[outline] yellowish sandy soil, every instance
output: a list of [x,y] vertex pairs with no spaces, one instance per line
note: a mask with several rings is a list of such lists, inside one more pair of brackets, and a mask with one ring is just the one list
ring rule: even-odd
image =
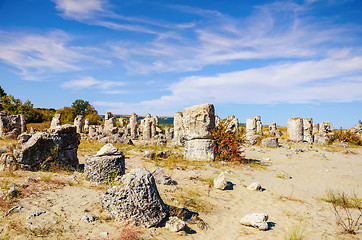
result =
[[[194,206],[200,210],[199,215],[207,225],[206,229],[200,228],[197,224],[187,223],[189,228],[187,232],[174,233],[164,228],[140,229],[148,239],[285,239],[297,226],[302,231],[303,239],[362,239],[362,230],[358,231],[357,235],[343,234],[342,229],[338,226],[330,204],[321,200],[328,189],[350,193],[355,192],[361,199],[362,193],[362,148],[352,148],[357,154],[344,154],[344,149],[311,147],[307,145],[292,145],[292,149],[284,148],[272,149],[257,147],[245,147],[245,157],[260,162],[262,166],[253,164],[247,165],[222,164],[215,162],[198,166],[189,165],[177,168],[164,168],[178,184],[174,186],[157,185],[163,202],[180,207],[184,204],[182,196],[194,197],[197,202]],[[101,211],[99,195],[106,188],[85,182],[82,173],[75,173],[79,183],[75,184],[69,175],[58,173],[51,176],[51,180],[62,179],[68,183],[63,187],[38,192],[37,195],[20,199],[17,205],[23,206],[22,210],[1,219],[1,224],[9,224],[9,221],[18,221],[18,226],[30,222],[43,228],[56,229],[57,233],[39,235],[30,231],[10,235],[10,239],[44,239],[120,239],[122,223],[110,219],[105,211]],[[240,220],[245,214],[260,212],[269,215],[270,230],[264,231],[240,225]],[[152,161],[143,159],[141,152],[134,150],[126,154],[126,172],[133,168],[144,167],[149,169],[156,165]],[[210,186],[210,182],[223,171],[227,172],[227,179],[234,184],[231,190],[221,191]],[[36,178],[45,173],[16,172],[15,181],[22,182],[27,175]],[[250,191],[246,187],[253,182],[259,182],[265,190],[261,192]],[[87,223],[80,221],[85,214],[96,217],[95,222]],[[34,211],[46,211],[46,213],[30,219],[25,218]],[[301,148],[306,151],[296,153],[295,147]],[[2,236],[4,237],[5,231],[3,226]],[[85,162],[82,156],[79,161]],[[292,179],[286,178],[286,174]]]

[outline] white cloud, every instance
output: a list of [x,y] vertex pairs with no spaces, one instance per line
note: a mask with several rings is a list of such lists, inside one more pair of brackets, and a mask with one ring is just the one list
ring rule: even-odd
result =
[[101,0],[53,0],[56,4],[56,9],[61,12],[62,12],[65,17],[76,19],[78,20],[94,18],[96,14],[100,13],[105,12],[104,5],[105,5],[105,1]]
[[[104,90],[107,90],[106,93],[111,94],[116,94],[123,93],[123,91],[113,89],[119,87],[126,85],[124,82],[114,81],[103,81],[97,80],[94,78],[90,76],[87,77],[84,77],[80,79],[68,81],[64,82],[62,85],[63,88],[68,88],[77,90],[82,89],[88,88],[92,88]],[[108,90],[108,89],[112,89],[113,90]]]
[[136,111],[142,114],[149,112],[166,115],[173,115],[174,112],[179,111],[188,106],[210,102],[217,104],[233,103],[236,104],[262,104],[297,103],[341,102],[362,101],[362,56],[343,59],[325,59],[318,61],[303,61],[295,63],[270,65],[265,67],[233,72],[219,74],[211,76],[193,76],[187,77],[172,85],[169,90],[172,94],[163,96],[160,99],[128,104],[122,103],[110,103],[102,101],[94,103],[99,106],[111,108],[115,112],[131,112]]
[[351,56],[352,51],[343,51],[339,49],[338,44],[352,40],[348,34],[348,26],[339,26],[305,17],[309,6],[282,2],[258,6],[250,16],[242,19],[232,18],[219,12],[178,6],[173,8],[202,16],[203,20],[194,22],[187,28],[179,28],[175,31],[158,32],[158,38],[145,42],[128,42],[123,40],[109,44],[114,56],[122,61],[125,68],[130,72],[136,74],[147,74],[155,72],[184,72],[201,70],[204,66],[220,64],[232,64],[233,61],[242,60],[293,58],[294,59],[310,59],[330,56],[331,52],[336,52],[341,57]]
[[69,42],[71,41],[71,37],[63,31],[54,31],[45,35],[41,35],[24,33],[5,32],[0,30],[0,33],[2,37],[0,41],[0,59],[7,63],[12,65],[19,69],[24,80],[40,80],[55,73],[74,71],[79,71],[83,69],[86,64],[92,62],[105,64],[109,64],[109,61],[105,61],[100,58],[96,58],[88,54],[88,51],[96,52],[96,49],[88,49],[85,47],[77,47],[69,46]]

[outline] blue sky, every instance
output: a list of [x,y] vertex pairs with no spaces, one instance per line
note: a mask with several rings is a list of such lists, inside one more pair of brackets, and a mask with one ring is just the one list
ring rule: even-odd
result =
[[217,114],[223,118],[233,114],[242,122],[247,118],[260,114],[264,125],[273,122],[284,126],[290,117],[312,117],[315,122],[331,121],[337,128],[354,126],[362,116],[362,2],[358,0],[331,0],[277,1],[233,0],[224,1],[200,0],[0,0],[0,84],[6,92],[24,100],[29,99],[35,107],[58,108],[70,106],[75,99],[87,100],[102,114],[108,111],[120,114],[156,114],[162,116],[170,116],[188,106],[205,103],[214,103]]

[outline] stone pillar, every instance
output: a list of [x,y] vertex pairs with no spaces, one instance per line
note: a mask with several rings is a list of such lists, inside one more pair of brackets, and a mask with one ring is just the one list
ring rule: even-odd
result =
[[180,112],[176,112],[174,116],[174,135],[173,142],[172,144],[176,146],[182,146],[184,145],[183,136],[183,128],[182,117],[182,113]]
[[303,119],[299,117],[295,117],[297,118],[292,118],[288,120],[287,125],[287,132],[289,136],[290,140],[292,140],[296,142],[301,142],[304,140],[303,131]]
[[61,114],[55,114],[52,119],[50,129],[54,129],[58,126],[62,125],[61,120]]
[[27,130],[26,123],[26,119],[24,115],[20,115],[21,128],[21,132],[26,132]]
[[130,122],[131,138],[134,139],[138,137],[138,115],[135,113],[133,113],[129,120]]
[[76,129],[77,133],[82,133],[83,131],[84,125],[83,121],[84,123],[84,117],[81,115],[79,115],[75,118],[74,123],[75,127],[76,125]]
[[159,124],[159,120],[158,116],[154,115],[151,118],[152,122],[151,131],[151,136],[152,138],[157,135],[157,127]]
[[229,130],[231,130],[233,132],[238,132],[238,124],[239,126],[238,118],[237,118],[233,115],[232,114],[229,118],[229,127],[228,125]]
[[270,123],[268,127],[269,128],[269,132],[272,132],[277,130],[276,123],[274,122],[272,123]]
[[221,120],[219,116],[217,115],[215,115],[215,127],[218,127],[220,123]]
[[174,136],[174,132],[173,128],[166,128],[165,131],[165,135],[167,140],[173,140]]
[[118,129],[116,123],[117,120],[116,119],[111,112],[107,112],[105,115],[104,131],[105,133],[109,133],[114,134],[118,132]]
[[153,121],[150,114],[147,114],[143,120],[142,126],[143,140],[150,140],[152,136],[152,127]]
[[303,139],[304,141],[309,143],[313,143],[313,119],[310,117],[303,119]]
[[319,123],[313,123],[313,134],[314,134],[319,132]]
[[85,119],[84,129],[85,131],[89,131],[89,122],[90,120],[89,119]]
[[123,122],[124,119],[123,118],[119,118],[119,120],[120,128],[124,128],[124,120]]
[[213,147],[214,145],[213,140],[212,131],[215,127],[215,115],[214,106],[211,104],[204,104],[202,105],[198,105],[187,108],[182,112],[183,132],[184,136],[186,140],[185,147],[185,158],[188,160],[205,160],[214,161],[214,151]]
[[257,115],[257,116],[254,117],[256,122],[256,133],[258,134],[262,134],[262,126],[261,117]]
[[257,130],[256,123],[256,119],[254,118],[250,118],[246,120],[246,133],[247,137],[250,136],[255,135],[256,133],[256,128]]

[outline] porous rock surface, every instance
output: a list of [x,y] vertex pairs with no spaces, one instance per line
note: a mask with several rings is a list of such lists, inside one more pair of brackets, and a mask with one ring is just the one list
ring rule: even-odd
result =
[[148,228],[160,224],[163,219],[168,215],[168,208],[161,198],[158,191],[154,178],[150,172],[143,168],[131,170],[128,174],[123,175],[120,180],[120,185],[109,188],[101,197],[101,202],[102,208],[106,210],[117,220],[125,220],[137,225],[143,226]]
[[96,155],[85,155],[84,176],[85,180],[92,182],[99,183],[106,183],[110,181],[118,176],[125,174],[125,158],[124,154],[115,147],[112,144],[108,143],[99,150]]
[[18,149],[14,149],[14,155],[17,161],[23,169],[30,170],[38,170],[41,165],[50,157],[60,165],[65,166],[77,168],[79,164],[77,156],[78,145],[80,144],[79,138],[79,134],[77,134],[75,126],[67,124],[61,126],[57,126],[52,133],[42,132],[37,132]]

